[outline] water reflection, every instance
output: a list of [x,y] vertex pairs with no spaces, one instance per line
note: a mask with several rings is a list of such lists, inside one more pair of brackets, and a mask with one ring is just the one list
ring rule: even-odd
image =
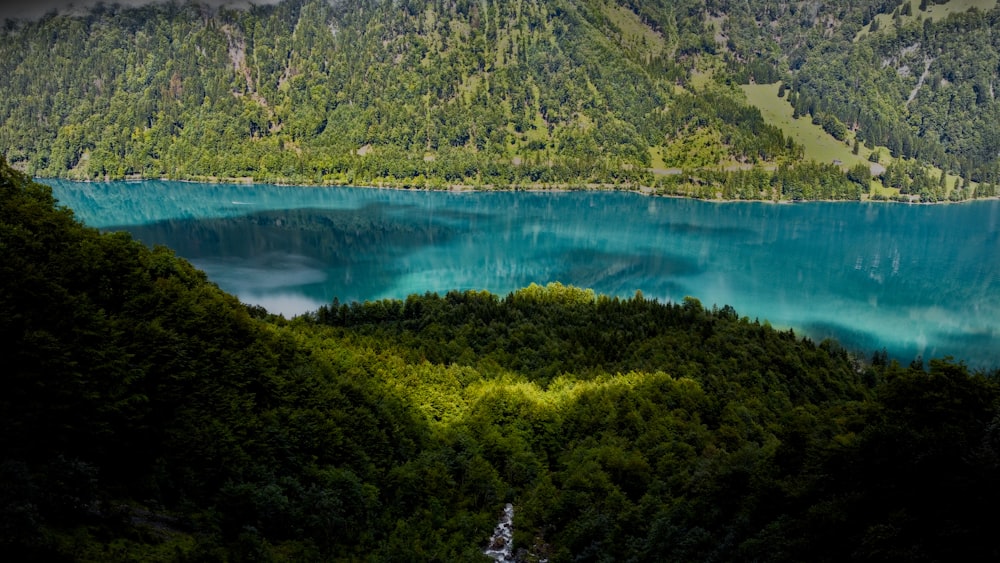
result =
[[56,182],[56,195],[90,224],[104,228],[124,228],[147,243],[168,245],[203,269],[223,288],[280,312],[294,314],[332,300],[362,300],[455,289],[485,289],[502,294],[531,283],[563,282],[625,297],[640,289],[646,296],[677,301],[690,294],[707,304],[731,304],[742,314],[819,338],[835,336],[849,347],[868,351],[884,347],[900,358],[950,354],[980,366],[1000,362],[1000,201],[941,206],[841,203],[779,205],[756,203],[720,204],[613,193],[496,193],[462,194],[377,190],[199,185],[159,182],[132,184],[76,184]]

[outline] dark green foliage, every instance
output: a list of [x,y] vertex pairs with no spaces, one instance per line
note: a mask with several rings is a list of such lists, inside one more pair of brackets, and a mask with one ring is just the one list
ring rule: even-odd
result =
[[68,210],[56,209],[48,187],[34,184],[2,163],[0,229],[2,276],[0,335],[8,366],[0,386],[0,465],[10,478],[0,540],[8,553],[44,554],[46,530],[89,524],[114,535],[121,533],[120,503],[148,502],[168,512],[180,511],[186,521],[177,528],[214,532],[223,543],[236,541],[250,527],[269,541],[307,541],[322,554],[367,550],[391,533],[395,520],[409,516],[391,507],[395,494],[385,488],[389,472],[427,449],[427,430],[405,401],[367,377],[344,377],[329,364],[313,361],[292,336],[250,317],[246,308],[164,247],[150,250],[123,234],[101,235],[76,223]]
[[729,306],[707,309],[692,296],[679,303],[610,298],[562,285],[532,286],[503,297],[472,291],[325,307],[291,322],[242,305],[162,247],[150,250],[123,234],[100,234],[77,223],[69,211],[56,207],[50,191],[0,162],[0,349],[7,361],[0,388],[0,549],[12,559],[101,561],[129,557],[141,560],[478,560],[504,502],[515,504],[515,546],[529,557],[568,560],[752,560],[789,561],[997,559],[993,509],[1000,500],[1000,383],[946,359],[904,367],[878,352],[867,365],[830,340],[818,344],[741,317]]
[[[548,391],[494,391],[480,395],[458,428],[467,427],[486,448],[486,457],[519,493],[523,542],[554,560],[586,559],[729,560],[757,559],[781,561],[867,559],[886,553],[897,559],[945,557],[950,548],[982,561],[995,555],[987,529],[997,521],[963,508],[993,503],[998,489],[982,480],[996,473],[992,428],[999,413],[1000,390],[994,380],[970,375],[964,366],[935,360],[927,373],[918,364],[906,371],[879,354],[862,372],[834,342],[814,344],[737,317],[732,308],[708,311],[692,298],[681,304],[663,304],[642,299],[617,300],[559,286],[529,288],[503,297],[471,292],[321,308],[312,319],[363,345],[383,345],[411,361],[467,365],[486,375],[515,371]],[[569,385],[579,390],[553,412],[550,403]],[[505,429],[502,438],[491,426]]]
[[[831,134],[838,137],[841,128],[826,116],[837,119],[869,149],[884,145],[894,157],[912,158],[952,171],[977,182],[997,179],[999,145],[996,126],[998,105],[994,87],[1000,79],[1000,50],[994,33],[1000,9],[973,9],[933,20],[913,11],[910,3],[893,0],[858,0],[846,3],[821,3],[800,7],[790,3],[714,1],[715,12],[726,19],[721,29],[727,36],[727,61],[731,70],[769,62],[782,72],[778,78],[789,85],[795,95],[789,97],[796,118],[809,114]],[[880,14],[893,15],[890,25],[875,17]]]
[[712,171],[700,171],[697,176],[687,177],[680,175],[668,176],[658,180],[657,187],[664,194],[680,195],[705,199],[797,201],[804,200],[858,200],[867,191],[870,181],[856,171],[845,174],[837,165],[809,162],[791,166],[780,166],[770,173],[759,170],[718,172]]
[[824,130],[836,139],[842,141],[845,139],[847,132],[846,126],[841,121],[831,114],[823,114],[822,113],[814,115],[814,123],[818,123]]
[[[996,138],[996,114],[998,107],[994,89],[989,86],[997,81],[1000,52],[996,39],[990,31],[995,26],[1000,10],[994,9],[986,13],[975,10],[936,21],[904,18],[896,30],[878,29],[877,20],[872,22],[871,32],[855,42],[853,36],[836,36],[816,39],[807,52],[802,52],[802,64],[794,71],[793,84],[800,94],[819,100],[817,109],[856,129],[860,140],[889,147],[894,157],[915,158],[950,169],[961,168],[973,173],[976,181],[994,173],[1000,141]],[[804,34],[792,31],[782,39],[790,45]],[[901,14],[909,14],[910,4],[905,2]]]
[[[729,385],[738,385],[743,393],[752,390],[762,393],[779,389],[794,402],[819,402],[826,396],[846,397],[852,393],[846,388],[824,389],[827,379],[843,383],[852,378],[846,356],[838,357],[839,365],[834,369],[827,352],[811,343],[739,318],[731,308],[707,312],[695,301],[672,305],[638,298],[622,300],[555,285],[544,288],[535,285],[500,299],[492,294],[471,292],[409,297],[405,302],[380,302],[320,308],[314,316],[319,322],[347,328],[353,334],[404,347],[412,360],[443,364],[460,363],[485,371],[490,365],[521,374],[544,387],[563,373],[588,378],[604,373],[653,372],[670,368],[671,375],[699,379],[713,392],[724,395]],[[798,358],[776,366],[769,354],[754,355],[747,350],[781,348]],[[795,368],[810,364],[815,369],[808,374]],[[835,375],[818,373],[830,369],[846,370]]]

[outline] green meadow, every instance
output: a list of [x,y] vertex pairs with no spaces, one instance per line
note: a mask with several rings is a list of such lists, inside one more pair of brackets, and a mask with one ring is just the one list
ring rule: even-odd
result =
[[[838,141],[823,130],[821,126],[813,124],[808,116],[793,119],[793,109],[784,96],[780,98],[776,95],[780,83],[773,84],[750,84],[741,86],[750,104],[758,108],[767,122],[780,127],[785,135],[804,147],[806,159],[821,162],[833,162],[838,159],[845,170],[859,163],[869,163],[868,157],[873,151],[861,145],[857,155],[852,153],[854,134],[849,131],[847,142]],[[897,194],[898,190],[891,188],[885,188],[879,180],[873,179],[871,188],[873,193],[888,196]],[[893,161],[888,148],[879,146],[874,150],[881,152],[879,161],[884,167]],[[956,176],[949,174],[947,182],[949,190],[954,187],[957,180]],[[939,175],[942,171],[936,167],[930,168]]]
[[808,116],[793,119],[793,109],[784,96],[779,98],[777,94],[779,83],[773,84],[750,84],[741,86],[749,102],[760,110],[766,121],[781,128],[785,135],[792,137],[794,141],[805,148],[805,158],[824,163],[840,161],[845,169],[860,163],[867,163],[868,156],[871,152],[862,146],[858,155],[852,154],[853,134],[848,133],[848,143],[838,141],[826,132],[818,125],[813,124]]
[[[847,142],[838,141],[823,130],[821,126],[814,124],[809,116],[793,118],[794,110],[785,97],[777,97],[779,83],[773,84],[749,84],[741,86],[750,104],[758,108],[767,122],[780,127],[785,135],[804,147],[806,159],[829,163],[839,161],[845,170],[859,163],[869,164],[868,158],[872,151],[860,145],[858,155],[851,153],[855,134],[848,132]],[[879,180],[874,179],[871,183],[871,193],[890,197],[898,193],[897,189],[885,188]],[[891,159],[886,147],[875,147],[881,154],[880,162],[885,166]]]
[[[901,16],[901,23],[905,23],[911,19],[919,17],[936,21],[944,18],[953,13],[962,13],[974,8],[984,12],[993,9],[997,4],[997,0],[951,0],[942,4],[938,4],[928,1],[926,11],[919,10],[920,0],[910,0],[910,15]],[[878,21],[879,30],[891,29],[893,22],[893,13],[879,14],[874,19]],[[856,40],[870,33],[871,23],[860,30],[854,40]]]

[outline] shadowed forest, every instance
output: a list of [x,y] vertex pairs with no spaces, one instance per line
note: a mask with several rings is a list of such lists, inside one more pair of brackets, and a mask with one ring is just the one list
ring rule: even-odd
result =
[[834,341],[813,342],[746,318],[729,307],[707,309],[692,297],[678,303],[604,297],[575,287],[533,286],[502,296],[479,292],[415,295],[403,300],[329,305],[290,321],[241,304],[163,246],[150,249],[122,233],[103,234],[83,226],[53,201],[50,190],[4,165],[0,169],[0,336],[8,368],[0,382],[0,549],[19,560],[272,560],[483,561],[482,551],[505,503],[516,506],[514,549],[524,561],[665,561],[744,560],[792,561],[994,559],[1000,459],[1000,391],[996,373],[975,373],[945,358],[902,365],[881,353],[854,358]]

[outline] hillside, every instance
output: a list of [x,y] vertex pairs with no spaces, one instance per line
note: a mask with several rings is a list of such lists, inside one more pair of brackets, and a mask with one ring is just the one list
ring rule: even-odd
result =
[[[781,199],[883,196],[930,201],[996,196],[1000,148],[995,87],[1000,49],[992,33],[1000,10],[994,2],[861,0],[847,4],[784,2],[638,2],[602,0],[436,1],[358,1],[290,0],[243,10],[188,4],[150,4],[139,8],[99,5],[90,11],[53,12],[36,21],[10,21],[0,33],[0,71],[8,78],[0,87],[0,150],[13,165],[34,175],[79,178],[253,179],[257,181],[414,187],[615,187],[708,198]],[[787,190],[773,171],[813,160],[820,165],[849,162],[829,149],[817,151],[780,121],[768,123],[735,85],[780,82],[794,113],[823,126],[823,144],[851,142],[881,156],[873,187],[861,167],[837,166],[857,186],[830,191],[827,173],[806,169],[806,189]]]
[[[785,81],[796,116],[811,116],[814,122],[830,122],[829,132],[836,138],[855,138],[869,150],[879,148],[899,169],[895,178],[891,172],[880,179],[884,185],[927,201],[995,196],[1000,166],[1000,139],[996,122],[1000,106],[995,87],[1000,79],[1000,44],[995,36],[1000,10],[994,0],[876,0],[846,3],[794,2],[766,2],[766,9],[754,9],[754,2],[720,2],[713,10],[720,17],[720,30],[735,63],[731,69],[747,68],[760,82]],[[960,179],[944,181],[938,170],[918,169],[929,163]]]
[[[900,159],[897,176],[875,179],[899,192],[932,200],[990,196],[995,191],[994,111],[995,48],[987,32],[994,13],[961,13],[900,24],[898,31],[854,35],[877,14],[893,8],[885,2],[858,2],[839,8],[766,2],[613,2],[606,0],[521,0],[517,2],[293,0],[241,10],[186,4],[152,4],[136,8],[100,4],[89,12],[51,13],[37,21],[9,21],[0,34],[0,150],[14,166],[33,175],[78,178],[252,179],[257,181],[414,187],[614,187],[710,198],[775,199],[866,198],[871,184],[860,169],[845,177],[856,185],[830,189],[828,172],[804,167],[790,192],[774,171],[814,160],[830,166],[748,105],[738,83],[785,81],[798,113],[825,125],[834,140],[845,130],[872,149],[880,145]],[[965,186],[924,187],[935,174],[925,164],[933,164],[965,179]],[[914,82],[919,56],[936,81]],[[961,77],[969,76],[976,103],[968,103]],[[977,53],[974,60],[924,53]],[[844,64],[860,66],[847,84]],[[961,92],[962,104],[947,103],[951,92]],[[961,86],[935,94],[944,82]],[[902,161],[916,156],[924,165]]]
[[707,310],[693,297],[671,305],[636,297],[623,300],[563,286],[532,286],[503,297],[475,292],[412,296],[405,300],[331,305],[291,322],[242,305],[164,247],[150,250],[123,234],[99,234],[56,205],[48,190],[0,162],[0,347],[7,366],[0,388],[0,550],[14,560],[261,560],[478,561],[505,502],[514,504],[514,548],[522,560],[791,561],[997,559],[993,535],[998,489],[1000,388],[996,375],[970,374],[965,366],[938,359],[903,367],[877,353],[868,362],[852,358],[835,341],[816,343],[739,316],[731,307]]
[[186,5],[152,5],[137,9],[101,6],[85,17],[52,16],[3,30],[0,72],[11,78],[0,87],[0,145],[8,160],[34,174],[92,178],[213,176],[324,183],[395,183],[421,187],[460,183],[504,186],[523,183],[621,183],[649,179],[650,151],[695,128],[714,138],[721,154],[742,160],[773,159],[787,153],[781,133],[748,120],[727,102],[720,105],[673,88],[695,63],[696,46],[706,40],[697,1],[638,14],[625,7],[599,1],[439,2],[330,2],[309,0],[238,11]]

